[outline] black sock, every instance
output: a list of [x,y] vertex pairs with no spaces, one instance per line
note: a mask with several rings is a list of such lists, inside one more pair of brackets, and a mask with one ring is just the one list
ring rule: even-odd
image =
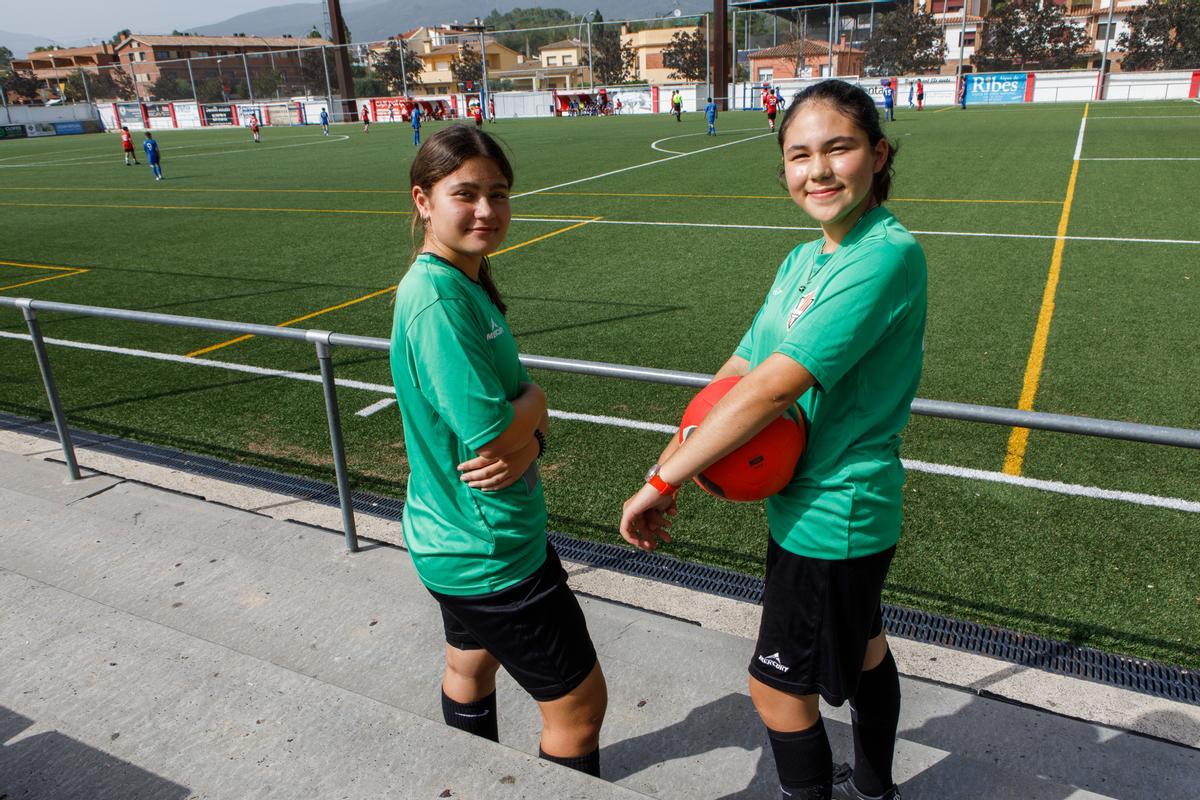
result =
[[600,777],[599,748],[585,755],[569,757],[551,756],[539,747],[539,758],[576,770],[595,777]]
[[861,793],[871,796],[881,796],[894,786],[891,773],[901,699],[898,671],[890,649],[876,668],[862,673],[856,695],[850,702],[852,714],[855,757],[853,768],[853,783]]
[[822,720],[820,718],[812,727],[796,732],[780,732],[768,729],[768,734],[774,755],[783,797],[793,800],[829,800],[831,793],[832,769],[832,752]]
[[498,723],[496,711],[496,695],[495,691],[486,697],[470,703],[459,703],[449,698],[443,690],[441,695],[444,720],[448,726],[494,741],[498,742]]

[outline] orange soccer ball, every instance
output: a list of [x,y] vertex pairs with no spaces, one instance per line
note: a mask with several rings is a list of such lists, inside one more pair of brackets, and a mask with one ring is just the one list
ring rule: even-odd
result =
[[[806,444],[807,430],[802,420],[798,422],[785,414],[770,423],[750,440],[697,475],[694,481],[705,491],[719,498],[741,502],[762,500],[781,491],[791,480]],[[712,382],[696,395],[685,410],[679,431],[681,443],[701,424],[711,409],[741,379],[737,375]]]

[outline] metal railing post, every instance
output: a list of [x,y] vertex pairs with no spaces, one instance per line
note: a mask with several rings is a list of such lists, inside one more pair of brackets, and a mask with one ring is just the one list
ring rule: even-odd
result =
[[73,444],[61,404],[38,321],[29,299],[22,299],[17,303],[27,324],[41,375],[71,480],[79,480],[81,476],[75,454]]
[[348,484],[344,445],[341,428],[339,407],[337,401],[329,341],[330,333],[326,331],[308,331],[306,337],[315,344],[323,386],[337,486],[347,549],[350,553],[358,552],[359,548],[351,496]]

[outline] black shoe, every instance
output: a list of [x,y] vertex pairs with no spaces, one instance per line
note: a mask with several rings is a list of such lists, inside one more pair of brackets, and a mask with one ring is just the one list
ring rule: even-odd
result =
[[843,763],[834,765],[832,780],[832,792],[831,797],[835,800],[902,800],[899,789],[895,784],[880,796],[874,797],[860,792],[854,784],[852,779],[853,773],[852,768],[847,764]]

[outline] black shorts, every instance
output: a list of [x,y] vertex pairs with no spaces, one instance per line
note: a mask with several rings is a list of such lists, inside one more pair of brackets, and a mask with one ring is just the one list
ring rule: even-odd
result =
[[505,589],[484,595],[452,596],[430,591],[441,607],[447,644],[461,650],[487,650],[536,701],[543,702],[560,698],[579,686],[597,664],[597,657],[581,608],[566,582],[566,574],[556,553],[548,543],[546,561],[533,575]]
[[757,643],[748,669],[752,676],[771,687],[797,695],[819,694],[831,705],[838,706],[855,695],[868,642],[883,631],[880,595],[896,547],[873,555],[847,560],[827,560],[795,555],[770,540],[768,548],[762,618]]
[[770,111],[766,113],[769,120],[773,121],[776,119],[777,113],[778,112]]

